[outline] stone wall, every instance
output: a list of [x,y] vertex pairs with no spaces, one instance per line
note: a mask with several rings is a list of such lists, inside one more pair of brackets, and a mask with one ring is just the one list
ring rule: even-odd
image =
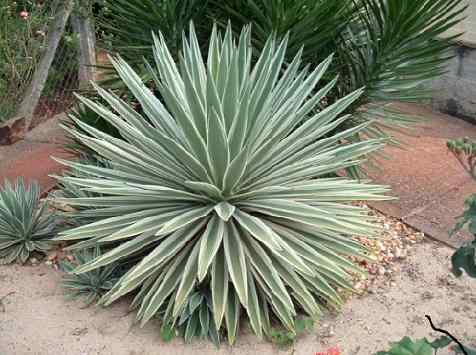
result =
[[432,98],[432,105],[435,110],[441,111],[457,117],[464,118],[472,122],[476,123],[476,49],[462,44],[460,45],[455,45],[453,49],[455,56],[448,64],[448,72],[441,77],[433,81],[431,86],[434,91]]
[[464,32],[464,34],[461,38],[460,41],[469,46],[476,47],[476,0],[466,0],[469,7],[466,14],[466,19],[461,23],[456,26],[452,30],[453,33],[459,33]]
[[455,33],[465,32],[455,45],[453,49],[455,56],[448,64],[448,73],[430,83],[434,91],[432,103],[434,109],[450,114],[454,116],[466,119],[476,124],[476,0],[469,0],[469,7],[466,15],[467,17],[465,21],[457,26],[451,31]]

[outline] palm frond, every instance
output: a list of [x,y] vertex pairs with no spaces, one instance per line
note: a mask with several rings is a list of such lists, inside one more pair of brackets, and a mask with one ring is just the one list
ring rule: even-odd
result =
[[[107,16],[99,19],[99,26],[107,35],[108,45],[112,54],[120,53],[145,81],[151,80],[144,65],[144,58],[152,60],[152,53],[153,41],[151,33],[160,31],[166,39],[168,47],[174,58],[178,58],[182,45],[182,34],[188,27],[189,21],[194,20],[197,26],[204,26],[208,31],[206,11],[208,0],[106,0],[104,5],[107,9]],[[104,77],[101,83],[111,88],[122,89],[122,82],[117,77],[112,67],[106,65],[101,67]]]

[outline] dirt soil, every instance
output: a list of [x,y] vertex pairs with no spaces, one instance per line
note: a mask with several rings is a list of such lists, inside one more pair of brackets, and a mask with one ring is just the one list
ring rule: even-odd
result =
[[416,245],[405,260],[399,263],[399,271],[393,275],[391,283],[383,283],[364,296],[354,296],[339,315],[326,315],[313,331],[299,338],[294,346],[283,350],[265,341],[259,340],[245,329],[234,348],[223,345],[218,351],[208,341],[196,341],[191,344],[185,344],[178,338],[169,343],[164,343],[160,340],[157,323],[152,322],[142,329],[134,324],[134,314],[128,312],[127,300],[116,304],[107,309],[92,307],[83,309],[80,301],[67,301],[59,284],[62,273],[47,265],[29,266],[12,265],[0,267],[0,355],[53,354],[78,355],[127,355],[234,354],[246,355],[257,354],[282,354],[311,355],[337,345],[345,355],[369,355],[386,347],[388,341],[396,341],[406,335],[417,338],[424,337],[435,338],[439,334],[432,332],[424,316],[429,314],[437,326],[446,329],[467,345],[476,346],[476,281],[466,277],[456,279],[449,275],[451,249],[433,242],[423,242]]

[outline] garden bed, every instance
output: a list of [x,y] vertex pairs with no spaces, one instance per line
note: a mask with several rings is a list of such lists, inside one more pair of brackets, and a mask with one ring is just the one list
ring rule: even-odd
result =
[[301,336],[294,345],[282,348],[264,341],[259,341],[246,327],[233,349],[224,344],[218,350],[207,340],[196,340],[187,346],[179,337],[170,343],[161,342],[159,332],[159,324],[154,321],[142,328],[134,324],[135,315],[128,310],[128,300],[121,301],[106,309],[93,306],[85,309],[81,301],[67,301],[59,282],[63,273],[55,269],[53,260],[33,260],[34,265],[24,267],[13,265],[0,267],[0,335],[0,354],[56,354],[75,355],[110,354],[121,355],[158,354],[164,355],[173,354],[276,354],[313,355],[317,352],[336,346],[346,355],[368,355],[387,347],[388,341],[396,341],[407,335],[417,338],[439,336],[431,330],[425,318],[426,314],[431,315],[437,325],[449,330],[459,339],[469,345],[476,345],[476,284],[466,277],[456,279],[450,275],[449,267],[452,250],[442,245],[422,239],[422,235],[397,220],[378,214],[384,232],[380,241],[367,241],[378,253],[380,262],[368,268],[371,272],[368,281],[358,281],[357,286],[363,293],[354,296],[347,302],[340,314],[326,314],[313,330]]

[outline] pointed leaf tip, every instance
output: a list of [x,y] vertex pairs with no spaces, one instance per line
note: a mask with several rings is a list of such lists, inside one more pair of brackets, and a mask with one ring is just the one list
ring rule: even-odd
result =
[[214,209],[217,214],[223,221],[228,222],[231,217],[234,213],[236,208],[232,205],[229,203],[225,201],[223,201],[216,205],[215,205]]

